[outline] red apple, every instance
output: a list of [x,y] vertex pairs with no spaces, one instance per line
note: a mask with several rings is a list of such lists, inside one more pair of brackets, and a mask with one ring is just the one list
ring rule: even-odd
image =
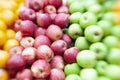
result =
[[36,37],[34,43],[34,47],[37,48],[41,45],[46,45],[50,46],[51,44],[51,43],[48,37],[44,35],[40,35]]
[[65,80],[65,75],[63,71],[63,70],[55,68],[53,69],[51,69],[51,74],[50,72],[49,79],[47,80]]
[[49,62],[50,60],[51,62],[52,57],[53,59],[54,53],[50,47],[46,45],[42,45],[38,47],[37,50],[37,55],[38,59],[43,59]]
[[58,13],[53,13],[49,14],[51,18],[51,23],[54,23],[55,18],[57,14]]
[[63,33],[62,30],[59,26],[52,24],[47,28],[46,33],[46,35],[53,41],[57,40],[61,38]]
[[66,49],[63,56],[66,63],[71,63],[76,62],[76,57],[80,50],[79,49],[75,47],[71,47],[71,48]]
[[56,8],[52,5],[48,5],[44,8],[44,12],[47,13],[56,13],[57,12]]
[[49,63],[45,60],[39,60],[41,59],[37,60],[32,64],[31,69],[32,72],[34,77],[37,78],[47,78],[49,76],[51,68]]
[[14,38],[19,41],[21,41],[21,40],[23,37],[23,33],[21,31],[17,31],[15,34]]
[[44,1],[42,0],[30,0],[29,5],[30,8],[36,11],[37,11],[41,10],[44,6]]
[[32,71],[29,69],[25,69],[17,73],[16,78],[18,80],[33,80],[33,78]]
[[43,0],[44,4],[44,6],[47,6],[49,4],[49,0]]
[[15,54],[21,54],[24,49],[22,46],[17,45],[12,47],[11,47],[8,52],[12,55]]
[[20,30],[23,34],[25,36],[32,36],[34,32],[35,28],[35,24],[31,21],[29,20],[25,20],[21,22],[20,26]]
[[51,23],[51,19],[49,14],[45,13],[37,13],[37,17],[36,21],[39,26],[45,28],[47,28]]
[[34,35],[35,38],[40,35],[45,35],[46,33],[46,29],[41,27],[40,27],[36,29]]
[[22,55],[28,64],[31,64],[35,61],[36,57],[36,49],[33,47],[28,47],[24,49],[21,55]]
[[69,14],[69,8],[67,6],[63,5],[64,6],[60,6],[57,11],[59,13],[64,13]]
[[68,26],[69,22],[69,15],[64,13],[60,13],[56,15],[54,22],[54,24],[60,26],[62,28],[64,28]]
[[14,29],[16,32],[20,30],[20,25],[22,20],[20,19],[19,19],[15,21],[14,25]]
[[19,13],[19,18],[23,20],[28,20],[35,21],[36,17],[36,15],[35,11],[29,8],[27,8],[25,9]]
[[24,47],[24,48],[28,47],[32,47],[34,44],[34,38],[32,37],[23,37],[20,42],[20,45]]
[[49,0],[49,4],[55,6],[57,8],[59,8],[62,4],[62,0]]
[[58,40],[54,41],[51,45],[52,50],[53,50],[55,55],[63,55],[64,52],[67,48],[67,43],[65,41],[61,40]]
[[51,68],[58,68],[63,70],[65,65],[64,62],[64,60],[62,56],[57,55],[53,57],[50,63],[51,64]]

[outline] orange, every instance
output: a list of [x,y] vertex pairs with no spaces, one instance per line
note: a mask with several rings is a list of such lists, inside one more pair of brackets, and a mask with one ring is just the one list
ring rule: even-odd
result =
[[0,46],[3,46],[5,43],[7,39],[6,33],[4,31],[0,30]]
[[19,42],[15,39],[8,39],[5,44],[4,43],[3,49],[7,51],[12,47],[16,45],[19,45]]
[[7,25],[1,20],[0,21],[0,30],[6,31],[5,30],[7,29]]
[[11,39],[14,38],[15,34],[15,31],[11,29],[7,29],[6,31],[7,39]]
[[7,65],[7,61],[10,56],[10,55],[7,51],[1,50],[0,51],[0,68],[6,68],[7,67],[6,63]]
[[4,69],[0,69],[0,80],[9,80],[9,75],[8,71]]

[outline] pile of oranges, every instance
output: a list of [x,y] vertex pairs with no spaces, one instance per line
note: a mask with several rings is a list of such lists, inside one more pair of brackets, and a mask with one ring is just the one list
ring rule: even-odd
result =
[[9,73],[7,71],[6,67],[6,63],[9,57],[10,56],[8,52],[9,48],[15,45],[19,45],[19,42],[18,41],[14,39],[15,31],[13,29],[13,25],[16,20],[17,18],[18,20],[18,12],[19,8],[23,5],[24,0],[0,0],[0,80],[9,80]]

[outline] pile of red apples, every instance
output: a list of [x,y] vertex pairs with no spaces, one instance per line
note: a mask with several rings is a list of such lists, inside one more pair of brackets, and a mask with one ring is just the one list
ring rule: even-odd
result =
[[19,19],[15,22],[14,27],[15,32],[16,30],[15,39],[17,39],[19,41],[20,45],[18,46],[14,46],[11,48],[10,48],[9,52],[11,55],[7,63],[7,67],[10,74],[11,79],[24,80],[65,80],[65,75],[63,71],[64,67],[66,63],[71,63],[76,61],[76,56],[79,51],[80,50],[72,46],[72,40],[69,36],[69,35],[65,33],[65,29],[69,24],[69,11],[67,5],[66,7],[66,3],[61,0],[26,0],[24,5],[19,11]]

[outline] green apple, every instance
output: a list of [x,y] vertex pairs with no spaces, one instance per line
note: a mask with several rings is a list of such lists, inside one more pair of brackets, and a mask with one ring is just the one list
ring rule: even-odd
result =
[[118,37],[120,40],[120,26],[117,25],[117,26],[112,27],[111,32],[112,35]]
[[74,1],[74,3],[73,1],[69,7],[70,14],[71,13],[78,12],[82,12],[80,13],[84,12],[84,4],[83,3],[78,1]]
[[89,50],[83,50],[79,52],[76,57],[76,60],[80,67],[86,68],[90,68],[95,66],[97,61],[96,59],[96,55],[93,51]]
[[86,11],[90,6],[97,4],[97,1],[95,0],[86,0],[88,1],[84,0],[85,2],[85,7]]
[[72,5],[71,4],[72,2],[73,4],[74,0],[66,0],[67,7],[68,6]]
[[86,39],[90,42],[96,42],[100,41],[103,37],[104,34],[102,29],[96,25],[92,25],[88,26],[86,29],[85,27],[84,34]]
[[79,23],[80,17],[82,13],[80,12],[74,12],[76,13],[71,14],[69,18],[71,24],[72,23]]
[[89,48],[90,43],[87,41],[85,37],[78,37],[75,41],[75,47],[76,47],[80,50],[84,50]]
[[69,75],[64,79],[67,80],[82,80],[79,75],[75,74],[71,74]]
[[64,68],[64,72],[66,76],[70,75],[71,74],[78,74],[79,75],[80,74],[80,70],[81,70],[79,65],[76,63],[72,63],[70,64],[66,64],[66,66]]
[[120,64],[120,49],[118,48],[112,48],[109,52],[109,53],[106,59],[107,59],[107,61],[111,64]]
[[105,76],[106,76],[113,80],[120,80],[120,67],[117,65],[110,65],[106,68],[106,72]]
[[111,35],[110,36],[106,36],[102,41],[110,50],[110,48],[114,48],[118,47],[119,41],[120,40],[116,37]]
[[82,80],[97,80],[98,76],[98,75],[97,71],[93,68],[85,68],[81,70],[80,76]]
[[97,22],[97,17],[94,13],[90,12],[86,12],[82,14],[80,18],[79,23],[83,29],[84,28],[85,28],[89,26],[90,25],[95,25]]
[[104,20],[100,20],[97,24],[98,26],[102,28],[103,31],[105,36],[109,35],[111,33],[111,29],[113,26],[113,25],[110,21]]
[[106,57],[108,53],[108,49],[107,49],[106,45],[101,42],[95,42],[97,43],[92,43],[89,48],[90,50],[96,53],[97,57],[97,59],[101,60],[104,59],[106,58],[104,57]]
[[97,80],[111,80],[111,79],[105,76],[99,76]]
[[104,75],[106,74],[105,71],[107,67],[108,66],[109,66],[107,62],[103,60],[99,60],[101,61],[97,61],[97,63],[95,67],[96,71],[97,69],[98,74],[103,76]]
[[77,37],[82,36],[83,32],[83,31],[80,25],[76,23],[72,24],[71,24],[68,29],[68,33],[71,38],[74,39],[79,38]]
[[[103,8],[107,11],[105,12],[110,11],[112,10],[113,2],[111,0],[107,0],[107,1],[103,3]],[[114,0],[114,1],[115,1],[116,0]]]

